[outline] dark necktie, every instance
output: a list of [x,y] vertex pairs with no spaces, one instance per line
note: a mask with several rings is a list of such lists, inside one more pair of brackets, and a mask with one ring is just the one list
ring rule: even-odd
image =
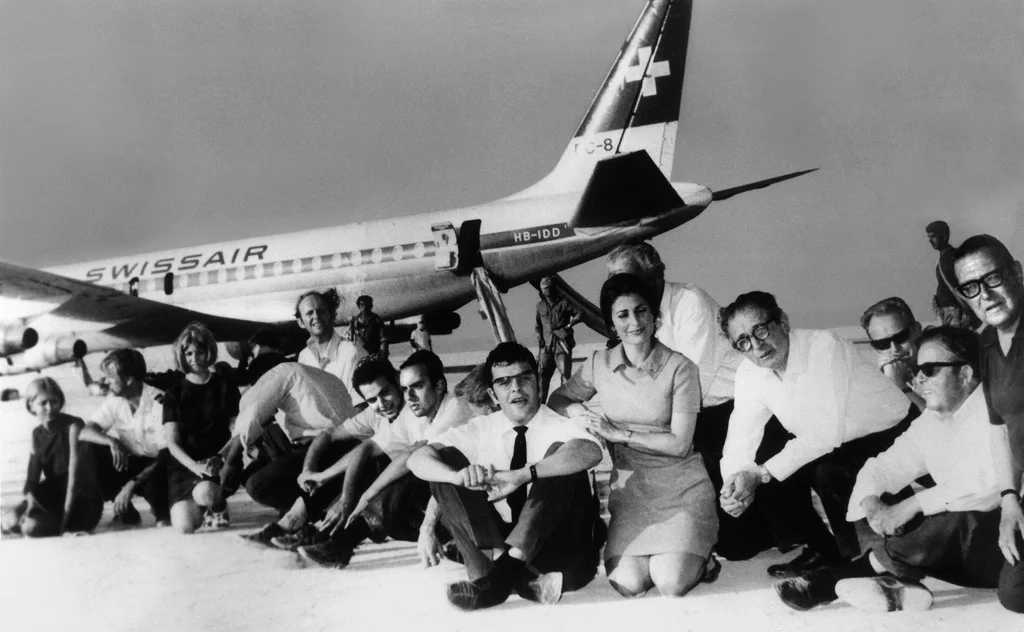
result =
[[[519,426],[512,428],[516,433],[510,465],[511,471],[525,467],[527,463],[527,448],[525,434],[528,429],[528,426]],[[518,488],[506,498],[510,507],[513,525],[517,523],[521,512],[527,498],[527,486],[524,484]]]

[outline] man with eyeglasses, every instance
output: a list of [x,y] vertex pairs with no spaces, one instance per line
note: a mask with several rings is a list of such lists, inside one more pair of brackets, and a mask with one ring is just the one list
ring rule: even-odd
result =
[[[846,510],[857,472],[867,459],[886,449],[918,413],[901,390],[858,354],[851,344],[829,331],[790,329],[788,318],[771,294],[750,291],[722,310],[722,328],[735,348],[745,356],[736,374],[736,398],[721,463],[725,481],[721,494],[721,507],[733,516],[748,510],[756,494],[763,497],[759,505],[774,530],[795,520],[806,529],[804,551],[789,563],[770,566],[767,572],[776,577],[790,577],[817,567],[836,565],[855,556],[860,551],[854,527],[845,520]],[[773,414],[793,436],[776,455],[761,461],[757,454],[765,425]],[[820,496],[833,536],[816,515],[810,498],[811,488]]]
[[878,354],[878,369],[895,384],[920,408],[924,408],[924,402],[913,390],[912,382],[913,378],[909,371],[913,356],[913,341],[921,331],[921,324],[915,319],[909,306],[901,297],[890,297],[873,304],[861,316],[860,323],[868,336],[870,345]]
[[990,421],[1000,432],[992,447],[993,460],[997,465],[1009,462],[1004,456],[1010,455],[1010,464],[1000,468],[998,474],[1001,493],[1001,516],[998,545],[1011,571],[1000,580],[999,597],[1005,608],[1024,614],[1024,538],[1024,512],[1021,507],[1020,486],[1020,472],[1024,467],[1024,330],[1024,275],[1020,261],[1014,259],[1004,244],[993,236],[983,234],[969,238],[956,251],[953,258],[958,293],[963,296],[985,326],[981,333],[981,357],[980,372]]
[[[987,407],[980,385],[978,336],[973,331],[944,325],[924,332],[916,342],[915,386],[925,400],[925,410],[888,450],[868,460],[858,474],[848,507],[847,520],[855,522],[866,554],[840,567],[821,569],[775,584],[782,602],[800,611],[839,599],[867,611],[924,610],[932,604],[932,593],[919,581],[929,575],[957,585],[981,588],[997,588],[1003,559],[996,545],[1000,519],[997,465],[989,458],[963,458],[967,455],[987,455],[993,440],[999,433],[988,421]],[[936,484],[924,490],[908,487],[915,479],[928,474]]]
[[[523,598],[543,603],[555,603],[563,592],[583,587],[595,576],[602,539],[599,535],[602,524],[586,471],[602,461],[601,447],[586,431],[540,402],[536,360],[530,351],[517,343],[505,342],[492,349],[485,362],[482,375],[500,411],[473,419],[464,426],[451,429],[416,451],[407,462],[414,475],[431,483],[431,491],[439,503],[442,523],[452,534],[465,562],[468,579],[448,586],[448,601],[459,610],[476,610],[504,603],[513,590]],[[498,556],[493,560],[486,550],[493,550]]]

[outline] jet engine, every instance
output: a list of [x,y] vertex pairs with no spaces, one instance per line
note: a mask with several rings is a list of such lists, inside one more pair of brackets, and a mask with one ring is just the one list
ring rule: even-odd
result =
[[25,368],[38,370],[84,357],[88,351],[87,343],[77,338],[69,336],[58,336],[44,339],[23,354]]
[[4,357],[25,351],[35,346],[39,340],[39,336],[35,329],[30,327],[18,326],[13,326],[0,329],[0,357]]

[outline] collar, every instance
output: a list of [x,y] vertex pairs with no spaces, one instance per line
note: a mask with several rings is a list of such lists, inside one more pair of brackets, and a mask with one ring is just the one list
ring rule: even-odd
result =
[[[656,377],[661,370],[667,363],[671,353],[671,350],[659,341],[655,340],[653,348],[646,358],[638,365],[634,367],[646,373],[652,377]],[[625,354],[623,345],[621,343],[609,351],[609,364],[614,372],[631,366]]]
[[[995,327],[991,325],[987,325],[981,332],[981,346],[988,347],[998,344],[998,333]],[[1011,348],[1017,347],[1019,343],[1024,342],[1024,313],[1022,313],[1018,320],[1017,327],[1012,339]]]
[[808,357],[810,345],[810,340],[805,340],[804,331],[791,328],[789,332],[789,354],[787,359],[787,363],[784,375],[795,374],[801,374],[807,372],[809,361]]
[[[341,339],[336,330],[332,328],[332,335],[325,346],[329,350],[339,342]],[[318,352],[319,345],[317,341],[311,336],[307,339],[306,346],[315,352]]]
[[[517,425],[506,417],[503,411],[500,410],[490,415],[495,418],[496,423],[500,424],[502,435],[514,432],[513,429]],[[554,414],[545,404],[541,404],[536,414],[524,425],[528,427],[532,427],[538,423],[542,423],[549,411]]]

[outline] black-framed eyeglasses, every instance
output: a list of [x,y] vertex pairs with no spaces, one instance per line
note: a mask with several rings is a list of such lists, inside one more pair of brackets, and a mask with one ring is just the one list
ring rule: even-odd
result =
[[908,326],[890,337],[878,339],[870,339],[869,343],[875,350],[882,351],[889,349],[891,344],[894,343],[898,346],[902,345],[910,339],[911,335],[910,327]]
[[746,352],[753,348],[753,338],[759,341],[766,341],[771,334],[770,325],[778,321],[777,316],[770,319],[758,324],[753,327],[750,335],[744,334],[731,343],[734,348],[741,352]]
[[536,372],[530,370],[514,375],[493,379],[490,385],[494,388],[508,389],[512,387],[513,383],[523,386],[527,385],[533,382],[537,377]]
[[911,373],[916,377],[919,373],[923,373],[926,378],[931,378],[935,376],[942,367],[960,367],[970,364],[964,361],[954,361],[952,362],[929,362],[911,365]]
[[1000,266],[979,278],[971,281],[967,281],[957,286],[957,290],[966,298],[976,298],[981,292],[981,286],[983,285],[989,289],[997,288],[1004,284],[1006,266]]

